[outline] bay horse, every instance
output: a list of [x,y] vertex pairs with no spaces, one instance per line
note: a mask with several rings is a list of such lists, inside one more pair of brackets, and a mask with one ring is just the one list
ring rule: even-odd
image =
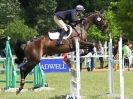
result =
[[[77,25],[72,27],[72,32],[70,36],[66,39],[63,39],[64,44],[62,45],[56,46],[56,42],[57,40],[50,39],[49,35],[44,35],[37,38],[32,41],[25,44],[25,47],[23,43],[24,42],[17,42],[14,50],[17,58],[15,61],[18,65],[22,63],[24,63],[24,65],[20,67],[20,75],[21,77],[19,89],[16,92],[16,94],[20,93],[20,92],[23,88],[25,83],[25,79],[29,72],[39,63],[42,56],[47,55],[51,55],[55,54],[66,53],[70,52],[75,51],[75,39],[79,38],[78,39],[80,44],[80,48],[83,49],[93,49],[93,45],[87,41],[87,32],[89,28],[93,25],[96,25],[101,31],[106,32],[107,28],[107,24],[104,18],[102,13],[100,12],[94,12],[94,13],[87,15],[82,22],[78,23]],[[24,59],[26,59],[25,63],[24,60]]]

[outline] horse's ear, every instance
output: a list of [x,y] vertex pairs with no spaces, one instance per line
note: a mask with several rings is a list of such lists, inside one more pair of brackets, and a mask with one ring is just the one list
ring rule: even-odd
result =
[[93,11],[97,13],[99,11],[95,10]]
[[101,10],[99,11],[95,10],[95,14],[96,13],[102,14]]

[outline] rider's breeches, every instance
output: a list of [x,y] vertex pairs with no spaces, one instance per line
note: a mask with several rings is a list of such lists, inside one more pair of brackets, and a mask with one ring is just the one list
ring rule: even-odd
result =
[[62,19],[57,18],[57,16],[54,16],[54,20],[55,22],[58,26],[66,31],[68,31],[68,29],[66,25]]

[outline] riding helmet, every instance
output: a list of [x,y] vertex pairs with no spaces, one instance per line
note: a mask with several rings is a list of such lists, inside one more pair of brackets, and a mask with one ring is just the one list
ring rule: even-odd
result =
[[85,10],[83,6],[81,5],[77,5],[76,8],[77,11],[84,11]]

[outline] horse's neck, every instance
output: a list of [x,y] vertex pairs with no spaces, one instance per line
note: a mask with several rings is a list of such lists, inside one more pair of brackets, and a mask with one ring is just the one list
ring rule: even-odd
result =
[[77,38],[84,40],[87,38],[87,31],[84,29],[85,28],[79,25],[77,25],[77,26],[73,28],[73,32],[71,36],[71,38],[75,39],[75,37],[79,37]]
[[79,24],[74,28],[78,31],[77,32],[81,33],[82,32],[87,32],[89,28],[93,25],[93,22],[91,20],[87,23],[83,24]]
[[78,37],[82,39],[86,39],[87,35],[87,32],[90,27],[94,24],[93,21],[93,16],[90,16],[85,19],[87,20],[83,20],[83,23],[80,23],[75,26],[77,27],[74,27],[73,32],[75,33],[72,33],[71,37],[76,37],[78,34]]
[[90,27],[94,24],[93,20],[93,16],[90,16],[85,19],[87,20],[83,20],[83,23],[81,23],[77,25],[76,25],[75,29],[78,34],[80,39],[85,40],[87,39],[87,32]]
[[83,25],[84,23],[84,27],[86,31],[94,24],[93,19],[93,15],[90,16],[86,18],[86,21],[85,19]]
[[78,25],[73,29],[77,31],[75,32],[81,33],[84,28],[85,27],[80,26],[82,25]]

